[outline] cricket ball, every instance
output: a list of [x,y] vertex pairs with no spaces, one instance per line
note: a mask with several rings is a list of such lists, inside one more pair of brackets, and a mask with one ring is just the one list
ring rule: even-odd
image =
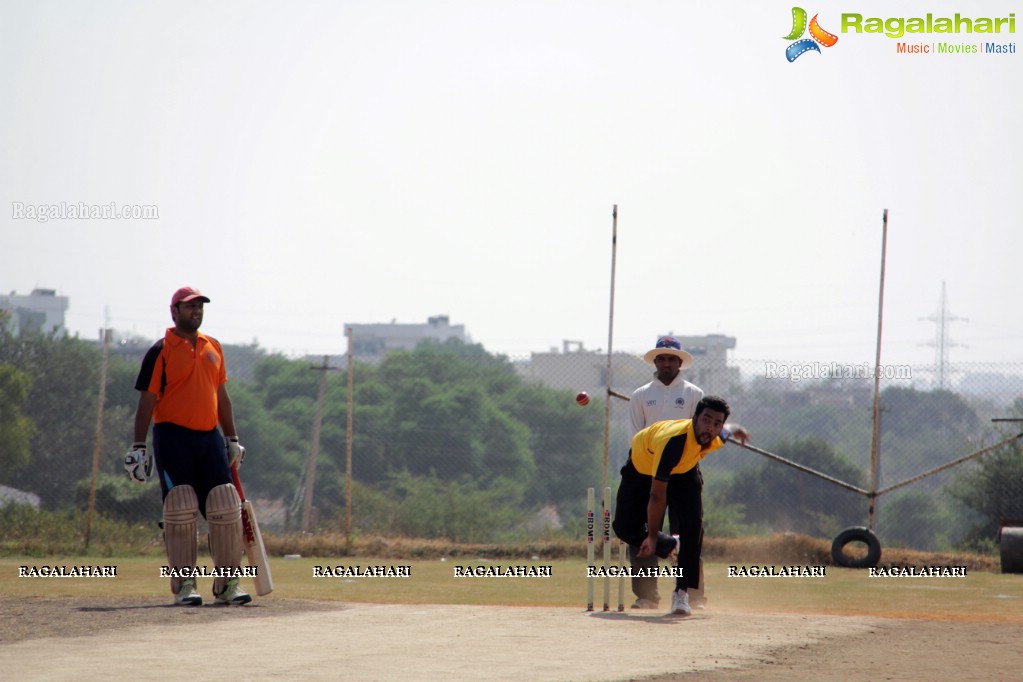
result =
[[589,404],[590,399],[587,393],[584,391],[579,393],[578,393],[575,399],[577,403],[581,406],[585,406]]

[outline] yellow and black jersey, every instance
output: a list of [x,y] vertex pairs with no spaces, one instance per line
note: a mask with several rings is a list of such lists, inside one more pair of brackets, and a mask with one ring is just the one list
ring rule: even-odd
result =
[[671,475],[683,474],[692,469],[708,454],[722,447],[728,438],[728,433],[725,429],[707,447],[701,447],[697,440],[692,418],[657,422],[639,431],[633,439],[627,468],[631,467],[638,475],[651,476],[658,480],[667,481]]

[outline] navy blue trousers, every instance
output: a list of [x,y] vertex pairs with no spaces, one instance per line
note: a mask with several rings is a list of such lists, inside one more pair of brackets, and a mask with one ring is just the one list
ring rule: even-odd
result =
[[200,512],[205,519],[205,503],[210,490],[217,486],[233,482],[228,462],[226,442],[219,430],[195,431],[166,421],[153,426],[153,450],[163,498],[167,496],[170,489],[177,485],[191,485],[195,491],[198,499]]

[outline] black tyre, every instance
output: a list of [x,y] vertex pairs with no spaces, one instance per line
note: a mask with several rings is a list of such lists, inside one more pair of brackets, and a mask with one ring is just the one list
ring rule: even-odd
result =
[[[863,568],[876,567],[881,557],[881,545],[876,535],[868,527],[850,527],[840,532],[833,542],[831,550],[832,559],[837,566],[856,568]],[[867,547],[867,552],[865,556],[860,558],[854,558],[844,553],[844,547],[851,542],[863,542]]]
[[1023,573],[1023,527],[1003,527],[1000,532],[1000,557],[1002,573]]

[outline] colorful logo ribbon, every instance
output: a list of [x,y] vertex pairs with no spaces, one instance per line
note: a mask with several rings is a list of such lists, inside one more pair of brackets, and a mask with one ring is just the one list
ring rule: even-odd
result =
[[809,33],[812,38],[804,38],[800,39],[807,30],[807,14],[805,10],[799,7],[792,7],[792,31],[783,39],[796,41],[787,47],[785,52],[787,60],[791,63],[804,53],[811,50],[821,52],[819,45],[826,47],[833,47],[838,41],[838,37],[822,28],[818,22],[818,15],[814,15],[809,24]]

